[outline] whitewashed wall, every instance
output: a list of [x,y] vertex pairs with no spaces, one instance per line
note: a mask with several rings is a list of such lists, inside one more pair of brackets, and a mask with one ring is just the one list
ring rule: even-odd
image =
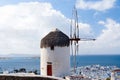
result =
[[115,73],[113,72],[111,72],[111,80],[115,80]]
[[41,48],[41,70],[40,68],[41,72],[41,75],[47,75],[47,62],[52,62],[52,76],[61,77],[63,77],[69,74],[70,72],[70,48],[66,46],[67,47],[54,47],[54,50],[51,50],[50,47],[46,48]]

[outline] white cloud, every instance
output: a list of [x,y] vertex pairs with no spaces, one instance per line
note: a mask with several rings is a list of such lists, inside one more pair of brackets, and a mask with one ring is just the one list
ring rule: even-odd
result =
[[94,34],[90,25],[86,23],[79,23],[79,29],[80,29],[79,33],[81,38],[85,38],[85,37],[89,38],[94,36]]
[[[0,53],[3,54],[8,54],[12,53],[19,54],[38,54],[40,53],[40,49],[39,47],[41,38],[45,36],[48,33],[54,28],[57,28],[69,35],[69,25],[70,27],[69,19],[64,16],[61,12],[54,9],[50,3],[31,2],[27,3],[21,3],[14,5],[8,5],[0,7],[0,49]],[[119,53],[120,43],[120,23],[118,23],[115,21],[111,19],[107,19],[106,21],[99,21],[99,24],[105,26],[105,28],[100,35],[101,36],[98,36],[96,41],[94,42],[89,41],[85,42],[81,41],[80,44],[80,48],[79,50],[80,54],[87,54],[102,53],[102,54],[106,53],[110,54],[117,53],[115,54]],[[88,37],[93,35],[91,27],[92,26],[86,23],[79,23],[80,29],[80,36],[83,37]]]
[[104,21],[99,21],[98,23],[102,25],[106,24],[105,23]]
[[113,8],[116,0],[107,0],[93,1],[89,1],[81,0],[77,0],[76,3],[76,7],[80,9],[86,9],[84,10],[89,9],[90,9],[98,11],[103,11]]
[[[27,3],[21,3],[14,5],[9,5],[1,6],[0,9],[0,44],[0,52],[1,54],[18,53],[23,53],[27,54],[40,53],[39,44],[40,46],[40,39],[52,29],[57,27],[58,28],[64,32],[68,30],[66,29],[69,29],[69,22],[67,18],[60,12],[55,10],[50,3],[44,3],[34,2],[31,2]],[[66,33],[68,33],[67,31]]]
[[[50,3],[30,2],[28,3],[21,3],[13,5],[9,5],[1,6],[0,9],[0,54],[8,54],[12,53],[19,54],[39,54],[40,52],[40,47],[39,49],[41,37],[42,38],[43,37],[54,28],[58,28],[62,31],[69,35],[69,25],[70,27],[69,19],[64,16],[61,12],[54,9]],[[103,29],[101,34],[98,36],[96,41],[94,42],[89,41],[85,42],[81,41],[79,50],[80,54],[96,54],[94,53],[103,54],[119,54],[120,44],[120,23],[117,22],[111,19],[107,19],[106,21],[100,21],[98,22],[99,24],[104,26],[106,28],[104,29]],[[77,4],[77,7],[83,9],[93,9],[99,11],[104,11],[113,7],[114,7],[115,0],[104,0],[93,2],[88,2],[81,0],[79,0]],[[92,30],[90,25],[86,23],[79,23],[80,29],[80,37],[84,38],[93,36]]]
[[[120,40],[119,42],[120,38],[120,23],[118,23],[111,19],[107,19],[106,23],[105,21],[103,25],[107,28],[102,31],[102,36],[101,34],[98,38],[100,44],[104,43],[104,47],[105,46],[113,48],[116,47],[120,47]],[[102,43],[102,41],[103,41],[103,42]],[[116,45],[116,46],[115,47],[115,45]]]
[[103,25],[107,28],[103,30],[102,33],[98,38],[98,40],[97,45],[101,45],[100,46],[103,50],[103,51],[114,54],[115,53],[116,54],[117,53],[118,54],[119,53],[120,43],[120,23],[118,23],[115,21],[111,19],[107,19],[106,23],[105,21]]
[[[21,3],[13,5],[9,5],[1,6],[0,9],[0,45],[0,53],[3,54],[8,54],[12,53],[17,54],[35,54],[35,55],[40,53],[40,42],[41,38],[45,36],[48,33],[54,28],[57,28],[69,35],[69,26],[70,26],[69,22],[70,20],[64,16],[61,12],[54,9],[50,3],[31,2],[30,2],[28,3]],[[80,23],[81,31],[83,31],[83,33],[88,34],[91,32],[90,26],[89,25],[84,23]],[[87,32],[87,33],[85,32],[86,30]]]
[[81,47],[80,48],[81,52],[79,53],[92,54],[97,53],[95,54],[99,53],[97,54],[120,54],[119,52],[120,44],[120,23],[118,23],[115,21],[111,19],[107,19],[108,20],[104,21],[97,22],[103,25],[104,27],[105,25],[105,29],[103,29],[101,34],[99,35],[101,36],[98,36],[96,41],[94,42],[89,42],[85,43],[87,42],[82,42],[80,43]]

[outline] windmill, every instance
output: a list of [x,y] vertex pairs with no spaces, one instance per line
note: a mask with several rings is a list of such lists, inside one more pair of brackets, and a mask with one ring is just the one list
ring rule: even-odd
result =
[[70,28],[70,39],[71,51],[73,59],[73,61],[74,73],[76,73],[77,65],[76,56],[78,55],[79,49],[79,41],[95,41],[95,39],[89,38],[80,38],[79,35],[79,29],[78,20],[78,16],[76,7],[75,6],[72,12],[72,16]]

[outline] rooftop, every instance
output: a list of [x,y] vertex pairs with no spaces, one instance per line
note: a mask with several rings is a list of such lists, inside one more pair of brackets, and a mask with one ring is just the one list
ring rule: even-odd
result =
[[53,30],[55,31],[52,31],[45,36],[41,41],[40,47],[42,48],[51,47],[57,46],[60,47],[69,46],[69,37],[61,31],[57,29]]

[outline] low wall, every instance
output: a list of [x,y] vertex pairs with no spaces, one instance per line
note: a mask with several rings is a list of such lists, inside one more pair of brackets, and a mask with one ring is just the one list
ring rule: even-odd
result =
[[59,78],[55,78],[53,77],[54,78],[50,77],[38,76],[22,76],[8,75],[0,75],[0,80],[63,80]]

